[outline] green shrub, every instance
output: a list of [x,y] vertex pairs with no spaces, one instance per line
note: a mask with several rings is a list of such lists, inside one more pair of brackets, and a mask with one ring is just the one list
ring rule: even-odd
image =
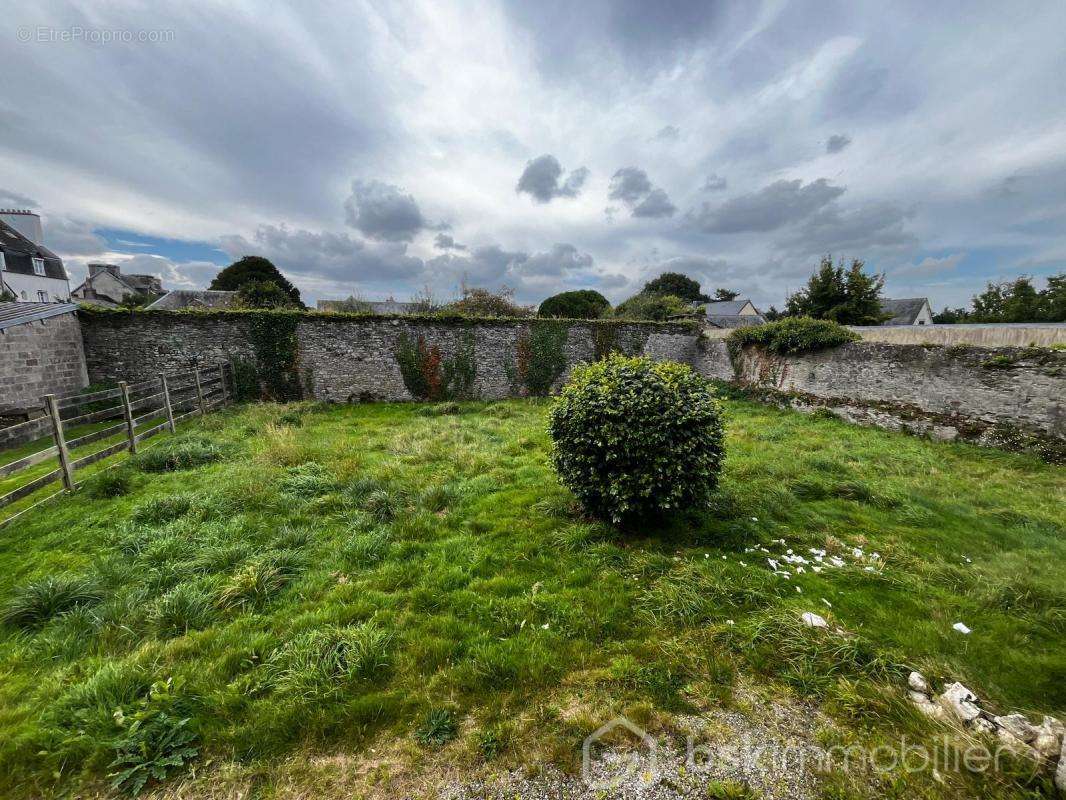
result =
[[557,294],[547,298],[540,305],[537,313],[539,317],[546,317],[580,319],[598,319],[608,316],[611,310],[611,306],[608,300],[601,294],[593,290],[576,290]]
[[548,396],[555,382],[566,368],[565,347],[569,331],[563,324],[546,322],[535,325],[529,330],[520,332],[516,340],[515,359],[511,381],[516,390],[524,386],[531,396]]
[[122,496],[128,493],[132,484],[132,477],[129,471],[124,469],[114,469],[98,473],[86,481],[85,490],[88,497],[95,499],[108,499]]
[[577,367],[550,412],[551,459],[563,483],[572,490],[589,513],[616,521],[691,506],[705,506],[716,487],[723,457],[723,433],[720,408],[708,383],[685,365],[642,358],[630,358],[615,354],[605,360]]
[[814,351],[835,347],[851,342],[858,341],[861,337],[853,331],[831,320],[818,320],[807,317],[787,317],[777,321],[755,326],[734,329],[726,339],[731,355],[737,355],[742,347],[755,344],[776,355],[783,355]]
[[674,295],[647,293],[642,292],[628,299],[615,308],[614,316],[621,319],[664,321],[676,318],[694,316],[697,312],[688,302]]
[[87,578],[61,575],[49,577],[26,584],[18,589],[0,614],[0,623],[27,629],[38,628],[54,617],[77,608],[93,604],[102,600],[102,595],[94,581]]
[[133,465],[142,471],[156,473],[189,469],[221,460],[224,452],[220,446],[209,440],[198,437],[181,437],[162,442],[151,449],[137,455],[132,460]]

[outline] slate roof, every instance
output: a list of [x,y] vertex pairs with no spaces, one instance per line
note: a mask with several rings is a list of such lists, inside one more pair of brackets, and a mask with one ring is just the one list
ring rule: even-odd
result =
[[892,299],[881,299],[881,306],[884,313],[890,313],[894,316],[881,324],[886,325],[913,325],[921,310],[928,302],[928,298],[920,298]]
[[744,327],[762,324],[766,322],[765,318],[760,314],[752,315],[744,315],[740,313],[744,307],[748,305],[750,301],[744,297],[733,301],[718,301],[701,304],[706,308],[706,319],[709,324],[719,328],[728,329]]
[[45,267],[45,277],[66,281],[68,277],[61,259],[55,254],[42,245],[38,245],[21,234],[11,226],[0,220],[0,249],[5,255],[5,271],[17,274],[35,275],[32,263],[32,257],[43,258]]
[[59,315],[76,311],[78,306],[72,303],[9,302],[0,302],[0,330],[14,326]]
[[740,299],[731,301],[720,301],[704,303],[708,316],[734,316],[739,315],[741,310],[750,302],[746,299]]
[[226,308],[231,306],[236,292],[232,291],[212,290],[172,290],[167,293],[146,307],[146,309],[157,310],[178,310],[188,308]]

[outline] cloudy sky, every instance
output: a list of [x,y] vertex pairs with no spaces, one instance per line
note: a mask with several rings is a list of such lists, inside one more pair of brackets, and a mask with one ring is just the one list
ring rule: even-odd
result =
[[890,296],[929,295],[935,306],[962,304],[988,280],[1061,273],[1066,263],[1066,2],[668,2],[551,0],[500,2],[207,3],[40,2],[7,4],[0,26],[0,206],[34,206],[44,214],[46,243],[66,258],[77,280],[90,260],[119,261],[129,270],[159,273],[170,287],[206,286],[218,268],[243,254],[265,254],[313,300],[326,297],[404,298],[426,285],[445,298],[461,283],[510,287],[530,303],[565,288],[594,287],[617,302],[663,268],[686,272],[710,287],[730,287],[767,306],[801,285],[822,253],[858,258],[886,276]]

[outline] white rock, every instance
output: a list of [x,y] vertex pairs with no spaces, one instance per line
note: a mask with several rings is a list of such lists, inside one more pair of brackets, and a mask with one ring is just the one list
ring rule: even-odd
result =
[[999,728],[996,732],[999,741],[1005,746],[1014,752],[1038,760],[1037,752],[1027,744],[1004,728]]
[[1036,726],[1032,725],[1024,715],[1020,714],[1013,714],[1009,715],[993,717],[996,725],[1003,729],[1014,737],[1028,744],[1033,742],[1037,737],[1039,730]]
[[912,690],[907,692],[910,698],[922,713],[934,719],[943,719],[946,713],[942,707],[932,702],[924,693]]
[[1056,757],[1066,742],[1066,728],[1060,720],[1044,715],[1042,725],[1038,728],[1037,736],[1032,744],[1041,758],[1049,761]]
[[927,680],[918,671],[911,671],[908,677],[908,685],[913,690],[927,695],[931,693],[931,688]]
[[806,626],[814,628],[827,628],[828,626],[827,621],[819,615],[812,612],[805,612],[800,616],[803,622]]
[[1060,793],[1066,794],[1066,738],[1064,738],[1062,748],[1060,752],[1054,780],[1054,784]]
[[971,722],[972,727],[979,732],[991,735],[997,734],[997,728],[992,722],[982,717],[976,717]]
[[969,723],[980,715],[980,709],[976,704],[977,697],[965,686],[956,682],[947,686],[944,691],[937,699],[938,704],[950,715],[965,723]]
[[957,622],[953,624],[952,628],[958,632],[964,634],[971,634],[971,629],[962,622]]

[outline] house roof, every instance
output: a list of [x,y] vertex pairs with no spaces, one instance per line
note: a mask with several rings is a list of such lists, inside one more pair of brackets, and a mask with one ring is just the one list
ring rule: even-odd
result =
[[713,316],[734,316],[739,315],[741,311],[750,301],[746,299],[737,299],[739,300],[710,302],[704,304],[708,317]]
[[737,328],[758,325],[762,324],[766,322],[765,318],[760,315],[717,315],[707,314],[707,322],[712,325],[719,328]]
[[225,308],[231,305],[236,292],[232,291],[212,290],[171,290],[145,308],[156,310],[178,310],[188,308]]
[[0,330],[14,326],[77,311],[78,305],[70,303],[42,303],[20,302],[1,302],[0,307]]
[[68,280],[62,261],[58,256],[42,245],[38,245],[21,234],[11,226],[0,220],[0,250],[5,254],[5,270],[12,273],[34,275],[32,258],[40,258],[44,260],[45,270],[45,277],[61,280]]
[[928,303],[928,298],[919,298],[893,299],[881,299],[881,306],[884,314],[891,313],[893,317],[881,324],[888,325],[912,325],[922,310]]

